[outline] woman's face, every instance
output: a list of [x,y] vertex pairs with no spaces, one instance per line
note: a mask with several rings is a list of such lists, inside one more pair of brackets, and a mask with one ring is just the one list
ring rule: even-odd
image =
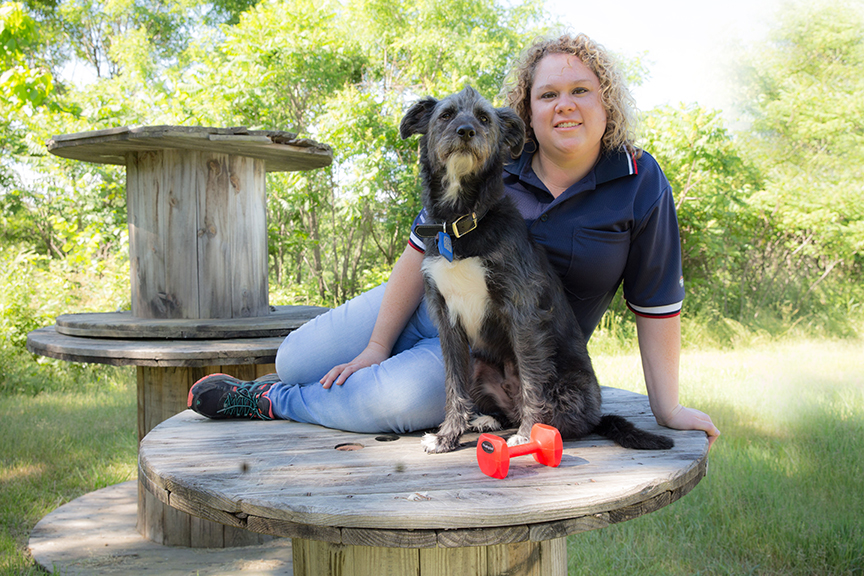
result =
[[607,116],[601,100],[599,79],[577,56],[569,54],[551,54],[544,57],[537,65],[530,96],[531,124],[541,153],[565,165],[574,161],[596,160],[601,151],[601,141],[606,129]]

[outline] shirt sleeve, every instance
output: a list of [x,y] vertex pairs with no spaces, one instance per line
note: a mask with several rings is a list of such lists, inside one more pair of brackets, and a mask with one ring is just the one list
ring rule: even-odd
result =
[[424,224],[427,220],[427,215],[424,207],[417,216],[412,224],[408,244],[410,246],[421,253],[425,253],[425,244],[422,238],[419,237],[414,231],[417,225]]
[[634,230],[624,274],[624,296],[630,309],[639,316],[660,318],[672,317],[680,314],[684,298],[684,285],[679,231],[674,199],[670,187],[663,177],[662,181],[665,185],[657,201],[650,205]]

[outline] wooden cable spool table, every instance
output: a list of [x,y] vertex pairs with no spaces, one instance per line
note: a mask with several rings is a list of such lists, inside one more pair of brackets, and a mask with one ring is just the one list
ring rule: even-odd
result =
[[[545,467],[528,458],[514,459],[507,478],[499,480],[482,475],[475,458],[476,433],[463,435],[461,449],[444,455],[427,455],[420,446],[420,435],[356,434],[285,421],[208,420],[188,410],[156,426],[139,445],[139,477],[147,490],[167,505],[210,520],[266,534],[292,537],[294,576],[474,575],[561,576],[567,573],[566,536],[638,517],[673,503],[692,489],[707,472],[708,441],[704,432],[661,429],[676,441],[669,451],[630,451],[597,436],[566,442],[560,467]],[[621,414],[645,429],[658,431],[645,396],[612,388],[603,388],[604,412]]]
[[[330,147],[286,132],[225,128],[170,126],[119,127],[53,137],[47,144],[48,152],[61,157],[90,162],[125,166],[131,277],[131,311],[58,316],[56,324],[29,333],[27,345],[30,352],[67,361],[137,366],[139,441],[161,421],[185,409],[188,390],[195,381],[210,373],[223,372],[248,381],[274,371],[275,352],[286,334],[327,309],[313,306],[269,306],[266,192],[266,172],[309,170],[324,167],[333,162]],[[138,528],[149,539],[163,544],[200,547],[219,547],[261,541],[257,535],[192,518],[166,507],[139,489]]]

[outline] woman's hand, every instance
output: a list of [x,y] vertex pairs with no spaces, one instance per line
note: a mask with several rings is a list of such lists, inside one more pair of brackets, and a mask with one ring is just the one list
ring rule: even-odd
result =
[[636,316],[637,332],[648,394],[652,411],[658,424],[674,429],[687,430],[703,430],[708,435],[709,449],[716,440],[720,433],[708,415],[698,410],[682,406],[678,401],[680,344],[680,316],[660,319]]
[[673,429],[684,430],[702,430],[708,435],[709,450],[720,434],[710,417],[706,414],[698,410],[692,408],[688,408],[679,404],[672,409],[668,415],[660,416],[655,416],[659,424]]
[[379,364],[389,358],[394,344],[423,298],[424,290],[421,268],[423,254],[407,245],[405,249],[396,263],[387,284],[377,319],[369,343],[365,349],[350,362],[336,366],[329,371],[319,382],[328,390],[334,383],[341,386],[351,375],[360,369]]
[[379,364],[389,357],[389,352],[384,351],[380,346],[374,343],[370,342],[366,349],[351,361],[347,363],[338,365],[331,369],[320,381],[324,388],[328,389],[334,384],[341,386],[353,373],[363,368]]

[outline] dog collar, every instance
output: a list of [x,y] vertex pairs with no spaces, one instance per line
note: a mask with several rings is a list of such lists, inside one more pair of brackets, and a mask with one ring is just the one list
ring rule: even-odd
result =
[[485,212],[479,215],[474,212],[462,216],[450,223],[424,224],[417,225],[414,229],[415,234],[422,238],[433,238],[440,232],[447,234],[451,234],[457,238],[461,237],[477,228],[478,222],[485,216]]

